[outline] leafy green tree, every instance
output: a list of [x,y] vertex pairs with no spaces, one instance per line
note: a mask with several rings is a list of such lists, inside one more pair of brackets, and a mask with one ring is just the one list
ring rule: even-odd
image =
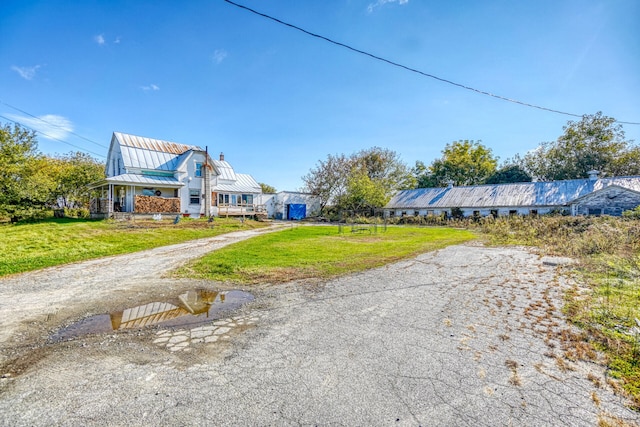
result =
[[347,180],[347,190],[338,203],[342,209],[353,210],[359,210],[380,207],[385,205],[390,199],[388,192],[385,188],[382,180],[372,180],[365,167],[356,167],[350,174]]
[[531,182],[532,180],[531,176],[520,166],[515,164],[505,165],[499,169],[486,180],[487,185],[488,184],[517,183],[522,182]]
[[262,190],[262,193],[275,193],[277,192],[275,187],[269,185],[264,183],[259,183],[260,186]]
[[322,211],[328,204],[334,204],[339,198],[343,196],[346,190],[347,181],[351,168],[351,161],[343,154],[337,155],[328,155],[325,161],[320,160],[315,168],[311,169],[308,174],[302,177],[305,191],[312,193],[319,197]]
[[88,185],[99,180],[103,179],[105,175],[104,171],[105,167],[104,163],[98,161],[87,154],[80,152],[72,152],[65,155],[47,158],[51,169],[57,172],[52,174],[55,182],[55,186],[52,193],[53,199],[52,203],[62,202],[63,207],[72,207],[85,206],[88,202]]
[[[327,205],[332,205],[339,209],[354,209],[355,206],[380,207],[384,205],[392,193],[400,189],[415,187],[415,179],[410,170],[400,159],[398,154],[391,150],[378,147],[362,150],[347,157],[343,154],[337,155],[329,155],[325,161],[319,161],[317,166],[302,178],[305,185],[304,189],[320,197],[323,210]],[[372,196],[372,188],[377,192],[382,192],[384,197]]]
[[604,116],[601,112],[591,115],[584,115],[580,121],[569,121],[563,129],[564,133],[556,141],[541,143],[538,148],[526,154],[520,160],[521,165],[531,176],[544,181],[586,178],[590,170],[597,170],[603,176],[636,175],[640,174],[640,149],[625,139],[625,135],[621,124],[617,124],[614,118]]
[[447,144],[442,152],[442,157],[433,161],[424,173],[418,177],[418,187],[422,188],[429,187],[437,187],[446,186],[450,182],[456,185],[474,185],[483,183],[496,171],[497,163],[497,158],[493,155],[492,150],[478,142],[467,140],[461,140]]
[[27,208],[37,205],[42,206],[42,187],[38,185],[38,178],[42,178],[41,156],[37,150],[37,143],[35,132],[27,130],[18,125],[11,126],[7,124],[0,126],[0,215],[11,217],[12,220],[17,220]]

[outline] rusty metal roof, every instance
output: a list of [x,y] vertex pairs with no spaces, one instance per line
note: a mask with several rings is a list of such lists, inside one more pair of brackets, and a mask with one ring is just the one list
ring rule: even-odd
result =
[[391,209],[414,209],[451,208],[455,207],[466,208],[523,207],[536,207],[565,206],[577,199],[593,192],[613,185],[640,192],[640,176],[633,177],[619,177],[598,179],[594,180],[588,179],[567,180],[561,181],[485,185],[442,188],[424,188],[399,191],[385,207]]
[[161,140],[138,136],[116,132],[114,132],[114,136],[119,142],[121,146],[131,147],[177,155],[181,154],[189,150],[196,150],[203,151],[202,148],[174,142]]

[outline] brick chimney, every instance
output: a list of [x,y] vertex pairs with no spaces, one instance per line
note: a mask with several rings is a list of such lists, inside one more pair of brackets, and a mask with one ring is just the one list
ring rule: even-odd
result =
[[225,160],[224,158],[224,154],[225,153],[221,152],[219,158],[220,161],[224,161]]

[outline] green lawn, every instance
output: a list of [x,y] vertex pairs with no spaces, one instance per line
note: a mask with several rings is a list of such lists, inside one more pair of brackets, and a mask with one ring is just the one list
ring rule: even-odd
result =
[[121,222],[68,219],[53,219],[40,222],[0,226],[0,276],[33,270],[56,265],[110,255],[127,253],[245,229],[261,227],[266,224],[249,221],[242,223],[238,220],[218,218],[212,225],[203,219],[184,219],[174,225],[172,220],[154,221],[125,221]]
[[302,226],[260,236],[222,249],[193,262],[179,270],[177,276],[203,278],[249,284],[264,283],[276,283],[305,278],[326,278],[376,267],[425,252],[464,242],[475,238],[475,234],[467,230],[447,228],[427,228],[389,227],[385,233],[381,227],[377,233],[351,233],[350,228],[345,227],[342,234],[336,226]]

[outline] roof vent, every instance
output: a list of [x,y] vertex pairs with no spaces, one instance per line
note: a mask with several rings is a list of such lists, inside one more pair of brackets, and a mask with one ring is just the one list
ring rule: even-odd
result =
[[454,181],[452,180],[448,180],[447,183],[447,188],[453,188],[454,184]]
[[224,154],[225,153],[221,152],[219,158],[220,161],[224,161],[225,160],[224,158]]
[[595,170],[592,170],[587,172],[588,174],[589,180],[596,180],[598,179],[599,171]]

